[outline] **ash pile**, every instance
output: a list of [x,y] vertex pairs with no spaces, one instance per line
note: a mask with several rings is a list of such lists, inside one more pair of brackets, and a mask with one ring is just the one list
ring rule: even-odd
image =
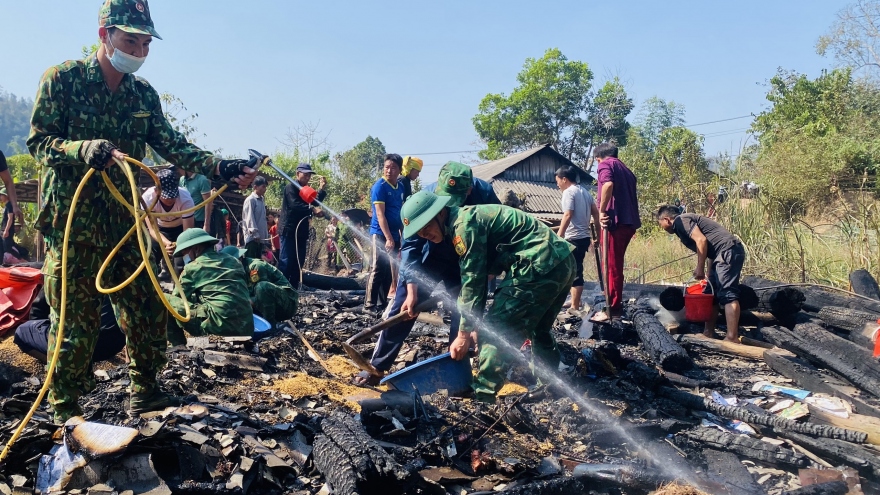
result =
[[[592,327],[578,316],[560,313],[554,329],[564,361],[558,374],[569,387],[538,387],[527,370],[528,344],[522,347],[523,360],[512,368],[496,404],[479,403],[441,389],[429,392],[354,387],[349,380],[359,369],[347,359],[341,342],[376,322],[357,311],[363,300],[357,292],[314,292],[303,295],[295,327],[278,331],[256,342],[245,338],[198,338],[169,351],[169,364],[159,380],[167,391],[194,397],[191,404],[133,418],[126,415],[128,373],[122,361],[97,368],[98,389],[82,398],[85,417],[55,426],[45,405],[35,416],[0,470],[1,493],[135,494],[142,493],[317,494],[427,493],[432,494],[638,494],[879,493],[880,446],[880,365],[872,356],[860,325],[880,318],[880,304],[845,295],[806,290],[758,290],[759,300],[743,317],[745,344],[727,343],[690,334],[697,326],[677,324],[655,303],[663,287],[627,286],[627,316],[618,323]],[[42,377],[4,363],[4,380],[0,381],[0,440],[6,441],[35,398]],[[418,325],[395,365],[395,370],[446,352],[447,329],[437,317]],[[767,281],[751,280],[753,287],[780,285]],[[372,344],[361,344],[357,348],[368,356]]]

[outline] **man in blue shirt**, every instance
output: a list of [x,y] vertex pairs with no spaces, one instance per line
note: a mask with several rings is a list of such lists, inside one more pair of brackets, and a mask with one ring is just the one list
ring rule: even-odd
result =
[[372,217],[370,231],[372,242],[372,255],[371,270],[365,298],[364,312],[377,315],[385,308],[391,287],[396,287],[396,270],[392,265],[392,260],[397,258],[400,247],[401,232],[403,228],[401,217],[401,211],[403,200],[403,189],[398,187],[398,180],[402,166],[402,157],[397,154],[386,154],[384,158],[383,175],[373,186],[371,190]]

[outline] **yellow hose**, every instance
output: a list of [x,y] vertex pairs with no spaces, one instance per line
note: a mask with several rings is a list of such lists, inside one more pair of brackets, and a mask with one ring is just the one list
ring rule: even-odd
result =
[[[148,232],[144,237],[143,224],[144,220],[149,221],[154,231],[158,233],[157,218],[180,216],[190,213],[202,208],[225,191],[228,186],[225,185],[198,206],[180,212],[153,213],[152,209],[159,200],[159,195],[140,213],[136,205],[145,206],[133,172],[126,162],[136,165],[147,172],[159,188],[160,183],[156,174],[148,167],[139,161],[126,156],[124,161],[113,158],[124,172],[132,190],[132,203],[127,202],[121,193],[111,181],[106,171],[101,171],[102,177],[112,196],[130,211],[135,219],[135,223],[119,243],[113,249],[100,268],[96,280],[96,287],[102,294],[111,294],[126,287],[146,268],[154,287],[167,310],[179,321],[190,321],[190,308],[181,288],[179,278],[173,269],[169,270],[176,289],[184,303],[185,315],[181,315],[171,307],[149,262],[152,239]],[[74,212],[82,190],[94,173],[96,169],[89,169],[79,184],[73,197],[64,232],[62,249],[61,306],[54,350],[47,371],[47,375],[35,401],[0,454],[0,461],[4,460],[39,406],[46,394],[55,370],[63,340],[66,315],[67,289],[67,263],[69,238]],[[120,249],[137,232],[138,243],[142,257],[142,262],[131,276],[117,286],[108,289],[102,286],[101,281],[104,272]],[[173,263],[163,246],[162,253],[167,265],[172,268]]]

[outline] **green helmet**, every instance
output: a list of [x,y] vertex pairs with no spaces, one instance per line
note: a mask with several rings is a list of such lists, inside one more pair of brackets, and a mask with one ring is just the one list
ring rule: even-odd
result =
[[247,250],[239,248],[235,246],[225,246],[221,251],[221,253],[227,254],[235,258],[239,258],[244,257]]
[[106,28],[115,27],[128,33],[150,35],[159,39],[162,39],[156,31],[151,17],[147,0],[105,0],[99,12],[99,25]]
[[175,257],[180,256],[183,251],[195,245],[206,243],[213,245],[219,241],[204,230],[200,228],[191,228],[180,234],[176,242],[176,248],[174,254]]
[[470,167],[462,163],[450,161],[441,168],[435,193],[439,196],[450,196],[449,206],[462,206],[467,198],[467,192],[473,183],[473,175]]
[[409,238],[415,235],[436,216],[446,206],[450,199],[448,196],[439,196],[426,190],[422,190],[409,197],[402,207],[401,214],[402,221],[404,226],[403,233],[404,238]]

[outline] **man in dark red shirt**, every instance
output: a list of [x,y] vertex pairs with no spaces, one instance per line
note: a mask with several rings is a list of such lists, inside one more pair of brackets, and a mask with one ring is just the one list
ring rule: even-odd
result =
[[606,282],[608,286],[610,305],[605,311],[594,316],[593,320],[598,322],[607,321],[622,314],[622,298],[624,279],[623,269],[625,252],[630,241],[641,224],[636,189],[636,178],[624,163],[618,159],[618,149],[613,143],[602,143],[595,148],[593,155],[597,161],[599,217],[604,236],[608,236],[608,270]]

